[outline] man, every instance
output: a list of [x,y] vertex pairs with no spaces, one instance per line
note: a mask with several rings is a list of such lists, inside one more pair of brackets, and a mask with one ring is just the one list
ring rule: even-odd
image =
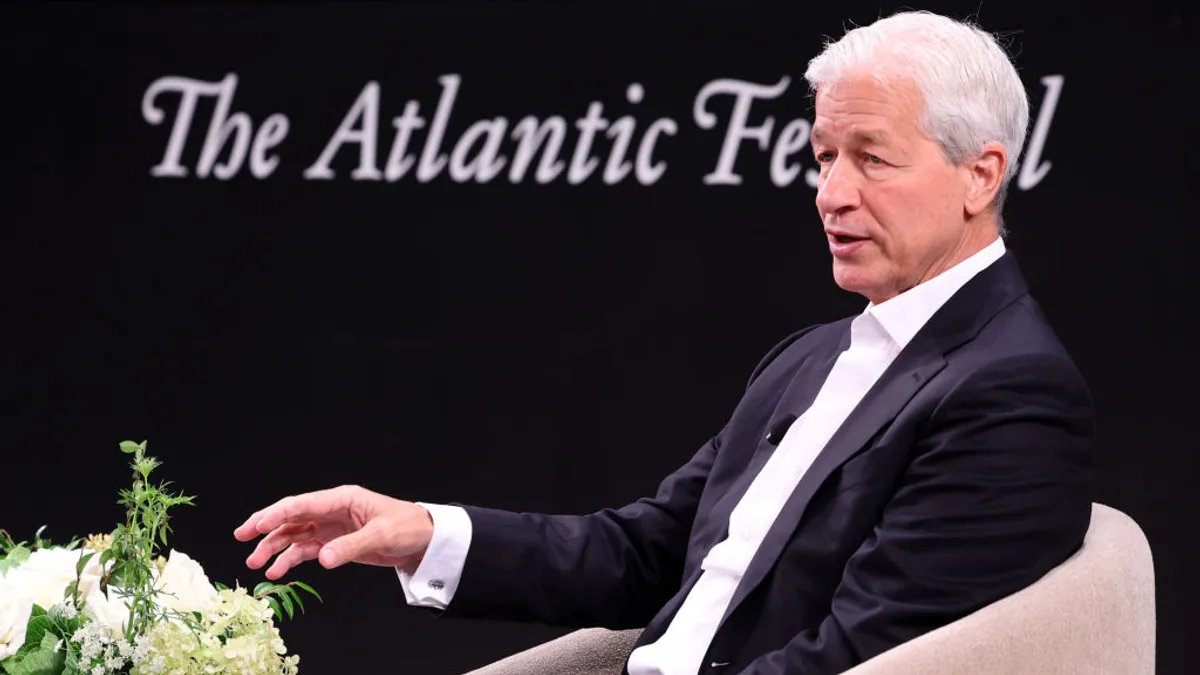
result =
[[868,299],[868,308],[856,317],[799,331],[774,348],[753,371],[744,396],[723,429],[663,483],[654,498],[584,516],[518,514],[476,507],[412,504],[349,486],[285,499],[249,518],[234,534],[242,542],[266,534],[246,563],[257,569],[279,554],[265,575],[276,580],[295,564],[316,558],[328,569],[350,562],[396,567],[409,603],[453,616],[535,621],[572,626],[646,627],[626,666],[629,675],[836,673],[1026,587],[1078,549],[1089,525],[1094,414],[1084,382],[1038,308],[1002,238],[1001,208],[1026,132],[1029,105],[1023,86],[1003,50],[984,32],[936,15],[906,12],[850,32],[810,63],[806,76],[816,96],[811,148],[821,168],[816,203],[827,236],[837,284]]

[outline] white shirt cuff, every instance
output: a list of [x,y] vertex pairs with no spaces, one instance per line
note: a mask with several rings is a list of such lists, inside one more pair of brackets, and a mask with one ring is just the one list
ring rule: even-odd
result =
[[445,609],[449,605],[460,581],[472,535],[471,520],[462,507],[417,502],[428,510],[434,523],[433,535],[422,561],[411,576],[399,568],[395,568],[409,605]]

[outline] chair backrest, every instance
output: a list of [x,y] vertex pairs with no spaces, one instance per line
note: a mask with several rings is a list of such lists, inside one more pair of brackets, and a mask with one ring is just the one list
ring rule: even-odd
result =
[[1156,662],[1156,622],[1154,569],[1150,546],[1142,530],[1128,515],[1102,504],[1093,504],[1091,524],[1083,545],[1076,554],[1029,587],[953,623],[898,646],[848,671],[846,675],[923,675],[934,672],[944,675],[1007,675],[1013,673],[1054,673],[1058,675],[1154,675]]
[[[1004,675],[1036,672],[1069,675],[1154,675],[1155,669],[1156,622],[1154,569],[1150,547],[1142,530],[1126,514],[1101,504],[1094,504],[1090,528],[1080,551],[1031,586],[955,622],[891,649],[848,671],[845,675]],[[640,632],[585,629],[514,655],[466,675],[619,675]]]

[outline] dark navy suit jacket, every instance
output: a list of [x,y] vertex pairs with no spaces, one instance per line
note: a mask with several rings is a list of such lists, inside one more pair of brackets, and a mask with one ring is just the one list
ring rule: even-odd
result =
[[[825,675],[839,672],[1028,586],[1080,548],[1090,520],[1095,415],[1085,383],[1029,293],[1012,254],[1007,253],[954,294],[911,341],[827,445],[799,483],[753,559],[708,650],[702,672],[723,675]],[[803,413],[820,389],[838,354],[849,346],[850,319],[801,330],[775,347],[755,368],[744,396],[723,429],[661,484],[656,495],[620,508],[579,516],[523,514],[466,506],[474,532],[459,587],[444,615],[539,622],[564,627],[644,628],[639,645],[660,637],[700,572],[700,561],[726,534],[730,512],[774,448],[764,437],[784,417]]]

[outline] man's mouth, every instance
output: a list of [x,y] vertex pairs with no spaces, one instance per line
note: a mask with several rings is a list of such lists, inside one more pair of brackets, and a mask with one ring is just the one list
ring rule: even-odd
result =
[[832,237],[835,242],[839,244],[847,244],[866,239],[866,237],[861,237],[845,234],[833,234]]

